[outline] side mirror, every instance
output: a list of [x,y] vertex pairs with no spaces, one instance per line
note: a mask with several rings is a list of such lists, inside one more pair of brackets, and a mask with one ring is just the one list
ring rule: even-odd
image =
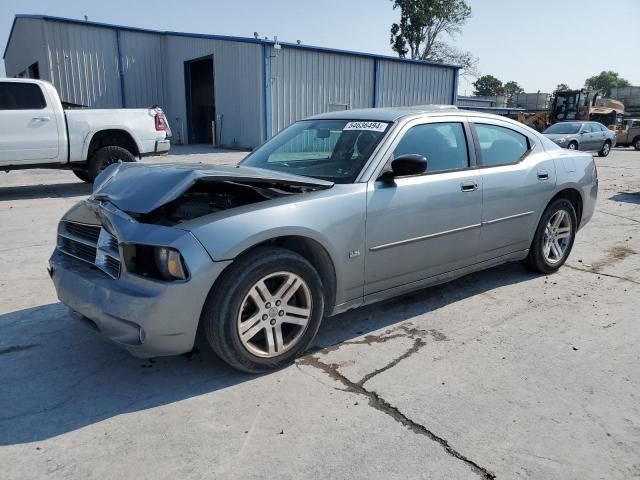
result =
[[383,173],[381,179],[385,181],[391,181],[394,177],[418,175],[424,173],[427,169],[427,160],[424,156],[416,154],[408,154],[406,155],[402,155],[394,159],[391,163],[390,169]]

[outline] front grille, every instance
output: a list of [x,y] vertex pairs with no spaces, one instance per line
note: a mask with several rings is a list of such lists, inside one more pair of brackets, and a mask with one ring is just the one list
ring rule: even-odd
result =
[[65,221],[61,223],[58,234],[58,247],[60,251],[75,258],[94,265],[98,268],[114,278],[118,278],[121,270],[121,264],[117,238],[100,226],[96,225],[91,225],[74,222]]

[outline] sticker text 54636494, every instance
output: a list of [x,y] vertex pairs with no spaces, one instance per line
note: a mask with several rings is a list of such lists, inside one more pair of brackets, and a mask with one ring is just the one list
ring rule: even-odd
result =
[[353,121],[348,123],[347,123],[343,130],[345,131],[354,130],[360,130],[382,132],[388,127],[388,123],[384,122],[366,121]]

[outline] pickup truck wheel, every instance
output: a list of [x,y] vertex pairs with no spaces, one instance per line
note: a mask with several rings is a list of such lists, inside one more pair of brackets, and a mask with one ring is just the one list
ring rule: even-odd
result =
[[89,173],[87,170],[73,170],[73,172],[76,176],[78,178],[84,182],[88,183],[92,183],[93,180],[90,178]]
[[529,253],[523,264],[531,271],[547,274],[554,273],[565,263],[571,251],[575,238],[577,227],[577,217],[572,203],[568,199],[560,198],[547,207],[541,218],[532,242]]
[[259,373],[284,367],[290,363],[305,350],[316,334],[324,314],[324,297],[321,279],[315,269],[305,258],[291,251],[275,247],[260,247],[234,261],[223,273],[212,289],[204,305],[200,325],[205,341],[221,359],[236,369],[250,373]]
[[608,156],[611,150],[611,142],[607,140],[604,144],[600,151],[598,152],[598,156],[600,157],[604,157]]
[[135,162],[135,158],[133,154],[124,148],[116,146],[108,146],[99,149],[94,153],[88,161],[88,175],[90,183],[107,167],[112,164],[122,162]]

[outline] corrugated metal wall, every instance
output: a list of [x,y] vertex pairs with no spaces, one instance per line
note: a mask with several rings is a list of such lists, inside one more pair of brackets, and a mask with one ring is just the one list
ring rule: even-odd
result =
[[386,60],[378,60],[377,107],[384,107],[431,104],[452,104],[453,94],[455,69],[443,67],[431,65],[424,65]]
[[112,29],[48,21],[44,21],[44,36],[47,47],[48,65],[52,81],[64,101],[100,108],[116,108],[122,106],[118,60],[116,31]]
[[120,31],[120,43],[123,63],[126,107],[147,107],[155,105],[163,106],[165,101],[163,36],[159,34],[146,33],[129,31]]
[[221,144],[232,147],[252,148],[261,143],[263,134],[262,46],[257,44],[216,40],[204,38],[170,35],[165,38],[165,62],[167,78],[166,86],[168,95],[166,107],[171,124],[176,128],[182,130],[183,121],[185,136],[187,128],[186,120],[187,116],[185,90],[184,62],[213,54],[214,68],[214,84],[218,134]]
[[7,47],[5,58],[5,69],[7,76],[15,76],[27,69],[33,63],[38,62],[39,66],[40,76],[42,79],[49,80],[48,71],[48,66],[45,62],[45,55],[43,21],[42,20],[22,18],[17,20],[11,43]]
[[329,111],[329,104],[346,104],[349,109],[372,107],[374,63],[370,58],[284,47],[280,50],[266,47],[270,58],[270,97],[271,101],[270,126],[270,135],[275,134],[295,121],[311,115]]

